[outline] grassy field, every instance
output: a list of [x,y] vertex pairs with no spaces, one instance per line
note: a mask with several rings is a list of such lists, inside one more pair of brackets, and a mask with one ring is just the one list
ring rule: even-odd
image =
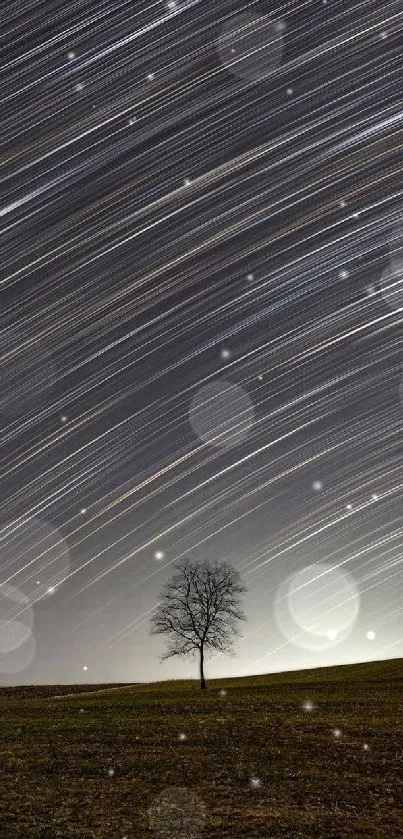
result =
[[157,837],[161,839],[223,839],[285,837],[289,839],[397,839],[403,835],[403,658],[389,661],[209,682],[207,691],[201,693],[196,682],[178,681],[136,685],[99,693],[91,692],[104,686],[70,686],[0,689],[1,736],[0,741],[0,836],[16,839],[67,839]]

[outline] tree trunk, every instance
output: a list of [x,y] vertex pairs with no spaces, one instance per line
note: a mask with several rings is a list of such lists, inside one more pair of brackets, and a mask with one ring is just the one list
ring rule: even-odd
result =
[[204,654],[203,647],[204,646],[200,647],[200,688],[202,689],[206,689],[206,683],[204,675]]

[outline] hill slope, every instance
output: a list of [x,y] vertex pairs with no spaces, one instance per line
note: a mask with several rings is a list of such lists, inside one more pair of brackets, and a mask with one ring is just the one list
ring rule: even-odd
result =
[[70,685],[68,696],[50,699],[48,685],[43,695],[0,697],[2,732],[0,743],[0,836],[16,839],[122,839],[258,839],[403,839],[403,660],[395,660],[209,682],[209,689],[201,692],[196,682],[179,681],[122,687],[75,694]]

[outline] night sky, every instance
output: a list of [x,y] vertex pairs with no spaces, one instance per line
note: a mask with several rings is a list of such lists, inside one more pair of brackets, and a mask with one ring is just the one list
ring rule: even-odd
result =
[[159,662],[165,639],[150,636],[150,619],[163,586],[181,557],[223,559],[240,571],[248,590],[242,602],[247,618],[232,656],[219,655],[206,661],[207,678],[403,656],[403,413],[402,278],[403,3],[399,0],[234,3],[226,0],[151,3],[114,0],[27,0],[6,5],[2,65],[2,275],[0,287],[0,684],[161,680],[197,676],[197,663],[192,658]]

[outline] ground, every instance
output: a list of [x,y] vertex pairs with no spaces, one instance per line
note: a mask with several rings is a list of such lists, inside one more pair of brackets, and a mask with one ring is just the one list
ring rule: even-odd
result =
[[[200,691],[197,682],[176,681],[94,692],[105,686],[64,686],[0,689],[1,734],[0,743],[0,836],[16,839],[113,839],[198,839],[270,839],[399,839],[403,834],[403,659],[389,661],[209,682],[207,691]],[[63,692],[76,694],[58,698]]]

